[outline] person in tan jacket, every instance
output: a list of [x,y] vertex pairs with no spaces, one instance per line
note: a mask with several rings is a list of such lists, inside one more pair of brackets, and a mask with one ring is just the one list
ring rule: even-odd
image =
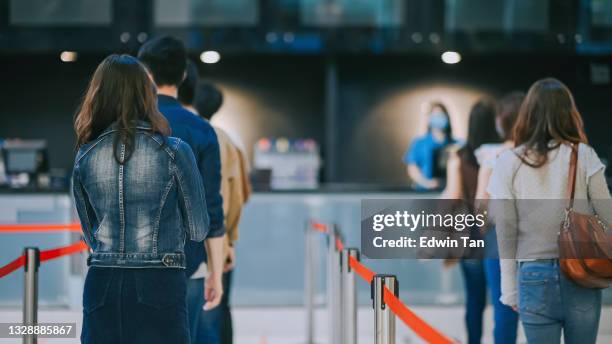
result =
[[[223,209],[225,217],[225,226],[227,231],[225,237],[225,262],[223,279],[224,293],[220,306],[210,311],[203,311],[197,333],[191,335],[197,338],[193,343],[232,343],[232,324],[229,300],[232,272],[235,265],[235,249],[234,245],[238,238],[238,227],[243,206],[249,198],[251,191],[248,162],[245,152],[241,149],[242,145],[224,130],[213,125],[220,146],[221,166],[221,192],[223,199]],[[190,63],[187,75],[179,93],[179,99],[184,107],[207,120],[211,119],[221,106],[223,102],[223,96],[220,90],[213,85],[198,82],[197,70],[194,64]],[[201,276],[196,272],[195,277],[204,278],[206,274],[206,267],[200,267]]]

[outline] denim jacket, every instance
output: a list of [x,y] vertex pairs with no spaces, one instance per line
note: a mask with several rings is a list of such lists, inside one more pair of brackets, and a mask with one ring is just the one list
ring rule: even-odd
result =
[[[150,131],[150,124],[139,121],[135,133],[134,148],[130,159],[122,166],[114,159],[113,142],[117,132],[115,125],[111,126],[95,140],[81,147],[77,153],[73,174],[73,192],[85,239],[93,252],[88,259],[91,266],[126,267],[185,268],[184,244],[186,240],[203,241],[210,229],[204,189],[193,152],[187,143],[177,138],[165,138]],[[116,144],[120,154],[124,154],[126,148],[121,144]]]

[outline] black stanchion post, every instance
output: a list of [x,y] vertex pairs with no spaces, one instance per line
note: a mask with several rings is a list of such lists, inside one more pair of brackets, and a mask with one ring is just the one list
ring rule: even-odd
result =
[[[23,318],[23,325],[32,326],[37,324],[38,296],[38,272],[40,264],[40,252],[38,248],[34,247],[27,247],[24,249],[25,263],[24,270],[25,274],[24,287]],[[29,335],[25,334],[23,338],[23,344],[37,344],[37,336],[34,334]]]

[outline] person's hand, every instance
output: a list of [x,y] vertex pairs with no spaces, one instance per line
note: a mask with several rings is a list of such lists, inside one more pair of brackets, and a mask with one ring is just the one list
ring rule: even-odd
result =
[[222,279],[218,276],[210,276],[205,278],[204,291],[204,297],[206,302],[203,308],[206,311],[210,310],[216,307],[220,304],[223,293]]
[[518,313],[518,306],[517,305],[513,305],[512,307],[511,305],[512,310]]
[[234,269],[235,265],[235,249],[233,246],[229,246],[228,249],[227,256],[224,265],[224,270],[223,268],[224,273],[226,273]]
[[423,185],[428,189],[436,189],[440,187],[440,183],[439,179],[434,179],[436,178],[432,179],[427,180],[427,181],[426,185]]
[[446,258],[448,259],[444,259],[443,264],[444,267],[448,269],[453,267],[458,263],[458,259]]

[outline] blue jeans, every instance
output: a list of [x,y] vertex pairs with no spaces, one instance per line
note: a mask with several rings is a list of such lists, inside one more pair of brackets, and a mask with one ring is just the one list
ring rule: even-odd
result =
[[481,343],[482,331],[483,315],[486,304],[486,281],[483,261],[478,259],[463,259],[460,264],[463,277],[466,302],[466,307],[465,320],[468,336],[468,344],[477,344]]
[[563,331],[564,343],[569,344],[588,344],[596,342],[601,310],[601,290],[583,288],[566,278],[559,268],[558,260],[545,260],[529,261],[519,263],[518,275],[519,307],[520,318],[524,328],[528,343],[547,344],[560,343],[561,334]]
[[184,271],[180,269],[138,268],[122,268],[90,267],[85,281],[83,297],[83,324],[81,336],[81,343],[140,343],[144,344],[167,343],[188,344],[189,340],[188,322],[185,301],[186,284]]
[[187,294],[191,340],[191,344],[224,344],[232,342],[232,328],[231,315],[229,305],[229,299],[231,280],[231,271],[223,275],[223,287],[224,291],[221,302],[216,308],[208,311],[203,311],[204,299],[204,279],[191,279],[188,281]]

